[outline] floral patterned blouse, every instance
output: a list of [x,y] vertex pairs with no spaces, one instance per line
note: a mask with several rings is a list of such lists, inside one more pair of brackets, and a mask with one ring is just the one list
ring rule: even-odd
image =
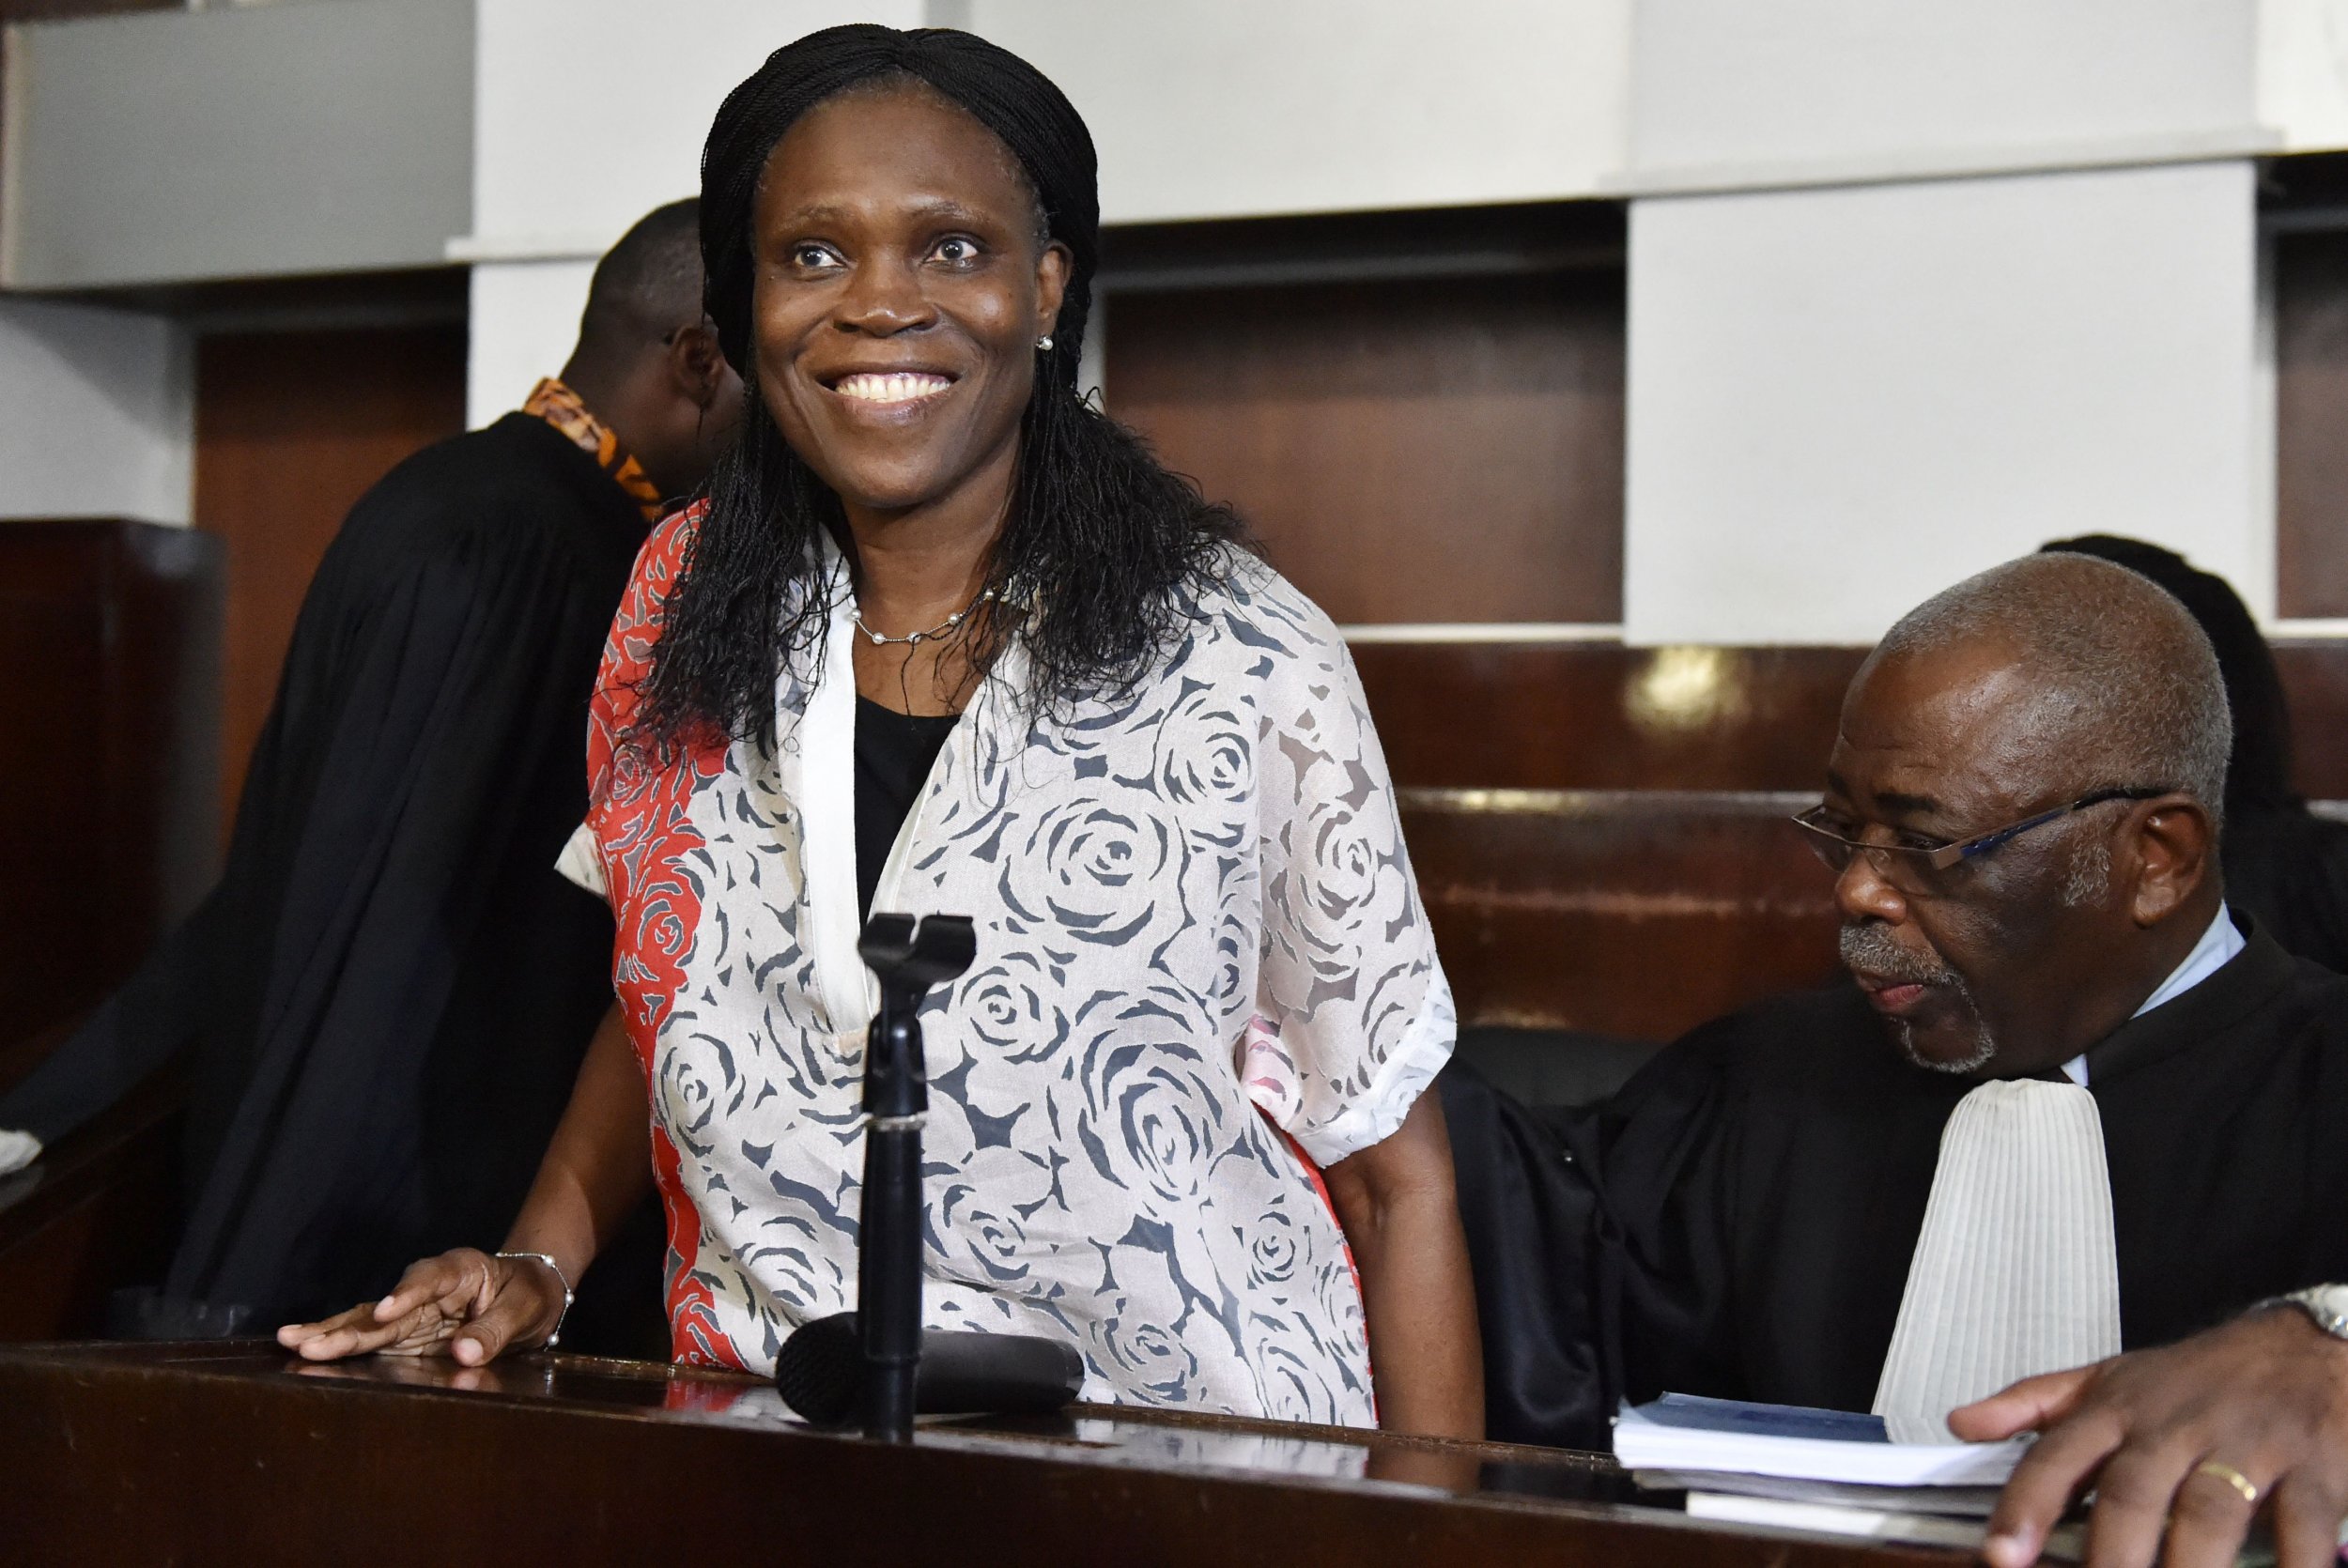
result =
[[[1199,596],[1182,643],[1130,696],[1035,722],[1021,699],[1024,662],[1014,644],[954,729],[883,870],[874,909],[974,917],[978,961],[926,1002],[926,1324],[1063,1337],[1085,1354],[1085,1397],[1352,1425],[1375,1420],[1359,1285],[1318,1172],[1392,1133],[1452,1050],[1455,1017],[1401,839],[1387,773],[1348,653],[1327,618],[1268,566],[1234,551],[1227,585]],[[851,600],[834,550],[835,607],[820,662],[779,681],[775,742],[714,742],[660,768],[622,740],[697,513],[672,517],[647,543],[608,643],[589,735],[592,807],[564,869],[609,898],[619,920],[614,978],[650,1091],[655,1167],[671,1233],[668,1298],[679,1359],[764,1371],[796,1325],[855,1305],[863,1038],[878,995],[857,953]]]

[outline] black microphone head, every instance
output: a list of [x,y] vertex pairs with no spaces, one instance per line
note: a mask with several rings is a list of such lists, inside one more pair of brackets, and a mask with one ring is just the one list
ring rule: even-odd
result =
[[805,1324],[785,1340],[777,1357],[775,1382],[781,1398],[796,1412],[818,1427],[842,1427],[855,1421],[860,1399],[864,1361],[856,1312],[838,1313]]
[[976,958],[975,923],[967,915],[934,915],[921,918],[917,926],[912,916],[889,912],[872,915],[859,937],[858,953],[878,980],[886,996],[901,1006],[915,1007],[929,989],[965,974]]
[[859,937],[858,945],[859,955],[885,985],[914,952],[917,925],[913,916],[896,913],[874,913],[868,920]]
[[1085,1360],[1075,1345],[1064,1340],[1027,1334],[929,1330],[922,1331],[916,1391],[917,1409],[923,1414],[1010,1414],[1043,1413],[1059,1409],[1078,1397],[1084,1377]]
[[970,916],[934,914],[922,919],[915,938],[911,957],[904,968],[908,981],[923,990],[963,975],[970,966],[976,956],[975,926]]

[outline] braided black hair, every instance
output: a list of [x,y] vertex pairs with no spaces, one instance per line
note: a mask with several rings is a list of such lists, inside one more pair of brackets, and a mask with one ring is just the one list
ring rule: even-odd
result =
[[709,315],[746,390],[739,440],[718,463],[706,486],[707,508],[666,605],[635,728],[661,744],[714,728],[734,736],[770,736],[775,680],[785,658],[818,657],[832,605],[818,562],[817,530],[845,528],[840,500],[784,440],[759,394],[751,321],[754,199],[771,150],[804,114],[845,91],[909,78],[968,113],[1001,139],[1034,192],[1046,237],[1066,246],[1073,265],[1049,350],[1039,351],[1036,385],[1023,417],[1012,508],[985,584],[1028,615],[977,618],[968,650],[974,669],[987,669],[1015,630],[1027,651],[1035,712],[1135,684],[1181,633],[1197,592],[1226,576],[1244,530],[1236,516],[1159,465],[1141,439],[1084,401],[1076,382],[1098,254],[1097,160],[1086,125],[1060,90],[1024,60],[969,33],[852,23],[813,33],[781,48],[724,100],[712,126],[703,159],[701,226]]

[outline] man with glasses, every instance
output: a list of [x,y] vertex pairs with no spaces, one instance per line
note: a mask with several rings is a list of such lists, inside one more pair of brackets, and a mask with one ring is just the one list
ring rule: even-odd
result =
[[1572,1163],[1597,1189],[1584,1279],[1546,1259],[1561,1319],[1596,1324],[1605,1395],[1641,1400],[1671,1391],[1881,1412],[1901,1437],[1947,1441],[1949,1413],[2023,1379],[2181,1339],[2289,1292],[2318,1293],[2231,1330],[2294,1367],[2303,1396],[2289,1406],[2205,1398],[2247,1363],[2190,1346],[2118,1379],[2139,1391],[2124,1420],[2103,1382],[2060,1381],[1962,1418],[1973,1436],[2089,1407],[2000,1522],[2002,1561],[2028,1560],[2044,1509],[2109,1453],[2099,1547],[2113,1562],[2145,1562],[2174,1499],[2179,1561],[2219,1560],[2279,1483],[2298,1559],[2328,1561],[2348,1483],[2348,1350],[2321,1326],[2348,1326],[2323,1286],[2348,1278],[2348,980],[2293,957],[2226,910],[2217,853],[2230,733],[2223,686],[2207,639],[2179,604],[2145,578],[2090,557],[2042,554],[1991,570],[1939,595],[1902,620],[1864,664],[1847,694],[1820,805],[1795,819],[1832,875],[1850,983],[1768,1003],[1693,1031],[1568,1134]]

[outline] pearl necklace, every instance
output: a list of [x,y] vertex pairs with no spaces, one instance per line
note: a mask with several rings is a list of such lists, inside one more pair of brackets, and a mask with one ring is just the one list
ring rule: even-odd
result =
[[904,636],[887,636],[874,631],[864,623],[859,608],[851,608],[854,625],[874,645],[917,645],[925,640],[933,640],[954,632],[965,619],[984,605],[996,597],[996,592],[991,588],[984,591],[967,606],[935,627]]

